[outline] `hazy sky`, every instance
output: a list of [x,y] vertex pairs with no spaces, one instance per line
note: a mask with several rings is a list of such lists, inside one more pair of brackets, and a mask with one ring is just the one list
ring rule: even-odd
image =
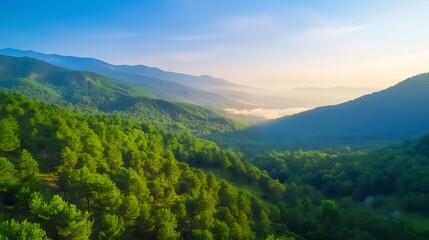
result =
[[393,0],[326,1],[272,0],[151,0],[68,0],[2,0],[0,8],[0,48],[10,47],[57,54],[94,57],[116,64],[143,64],[168,70],[198,75],[207,74],[223,78],[233,82],[279,90],[300,86],[312,86],[325,87],[340,86],[384,88],[415,74],[429,71],[429,1]]

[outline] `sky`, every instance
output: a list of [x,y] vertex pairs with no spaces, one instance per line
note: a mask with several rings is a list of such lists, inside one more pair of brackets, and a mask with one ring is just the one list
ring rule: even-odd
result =
[[290,0],[134,0],[32,0],[2,0],[0,10],[0,48],[8,47],[50,53],[97,58],[115,64],[142,64],[172,71],[198,75],[212,75],[236,83],[269,89],[279,93],[288,89],[299,87],[334,87],[338,86],[383,89],[409,77],[424,72],[429,72],[429,1],[417,0],[366,0],[354,1],[332,0],[310,0],[306,1]]

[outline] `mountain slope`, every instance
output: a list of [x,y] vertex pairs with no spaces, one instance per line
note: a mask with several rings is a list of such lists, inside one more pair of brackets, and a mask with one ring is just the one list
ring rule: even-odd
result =
[[[117,115],[89,113],[82,114],[67,109],[30,100],[18,94],[0,92],[0,143],[14,141],[13,145],[0,144],[0,171],[1,195],[0,236],[4,239],[187,239],[248,239],[255,240],[278,239],[332,239],[377,239],[428,239],[423,237],[418,238],[402,219],[388,218],[378,210],[373,212],[369,207],[360,207],[346,199],[335,201],[326,199],[313,188],[299,183],[285,184],[273,179],[264,171],[247,162],[243,156],[228,150],[222,150],[214,143],[196,138],[189,134],[150,128],[145,123]],[[423,181],[416,181],[416,185],[425,186]],[[332,232],[332,226],[340,230]]]
[[364,96],[349,102],[333,106],[322,107],[288,117],[275,120],[264,125],[259,126],[256,130],[264,139],[285,141],[286,142],[301,143],[305,145],[311,144],[322,145],[328,143],[337,143],[346,144],[355,142],[372,140],[376,141],[381,140],[394,140],[408,138],[417,136],[429,131],[429,73],[415,76],[385,90]]
[[164,71],[158,68],[141,65],[129,66],[131,65],[116,65],[115,69],[125,72],[134,74],[144,76],[160,79],[181,84],[185,86],[191,87],[199,89],[203,89],[208,90],[214,88],[225,88],[240,87],[238,85],[233,84],[225,80],[204,75],[202,76],[195,76],[187,74],[179,73]]
[[213,106],[221,108],[228,107],[246,107],[248,105],[236,100],[236,96],[227,95],[215,89],[232,89],[237,90],[241,88],[251,89],[249,87],[232,84],[222,79],[215,78],[208,76],[194,76],[185,74],[163,71],[157,68],[149,67],[142,65],[133,66],[123,65],[113,65],[97,59],[67,56],[63,56],[55,54],[45,54],[32,51],[25,51],[9,48],[4,49],[0,49],[0,54],[21,57],[30,57],[44,61],[58,66],[77,70],[94,72],[103,75],[139,85],[148,89],[154,94],[160,98],[171,101],[177,101],[195,104],[202,106]]
[[83,103],[87,107],[96,107],[100,104],[109,101],[113,101],[121,96],[140,97],[154,97],[151,93],[142,88],[136,88],[131,85],[115,81],[93,73],[73,71],[57,67],[44,62],[29,58],[19,58],[4,56],[0,55],[0,86],[4,88],[20,91],[22,93],[36,98],[38,96],[42,98],[44,96],[52,98],[57,98],[58,101],[68,102],[80,105],[87,98],[91,98],[91,104],[87,103]]
[[241,127],[240,124],[212,111],[199,107],[187,104],[174,103],[151,98],[151,93],[141,88],[96,74],[87,72],[74,71],[54,66],[45,62],[29,58],[12,57],[0,55],[0,88],[17,91],[31,98],[57,104],[77,106],[83,108],[111,112],[118,112],[134,116],[144,120],[167,126],[182,127],[189,128],[192,132],[207,133],[214,131],[229,131]]

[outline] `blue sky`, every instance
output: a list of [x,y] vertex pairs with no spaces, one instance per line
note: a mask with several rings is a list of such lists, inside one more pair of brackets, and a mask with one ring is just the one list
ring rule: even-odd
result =
[[337,1],[247,0],[169,0],[140,1],[136,0],[76,0],[72,1],[52,0],[6,0],[0,4],[0,48],[10,47],[22,49],[29,49],[46,53],[94,57],[116,64],[143,64],[169,70],[199,75],[206,74],[224,78],[230,81],[282,91],[289,88],[306,86],[327,87],[339,86],[384,88],[415,74],[429,71],[429,16],[427,12],[429,1],[405,1],[387,0]]

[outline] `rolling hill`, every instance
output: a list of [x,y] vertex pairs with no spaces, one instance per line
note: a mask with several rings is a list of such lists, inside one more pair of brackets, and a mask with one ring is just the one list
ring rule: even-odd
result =
[[[221,110],[230,116],[237,119],[243,119],[248,122],[259,123],[265,121],[269,116],[258,114],[259,110],[281,112],[288,109],[301,108],[310,109],[321,105],[336,104],[373,91],[372,89],[355,88],[355,89],[338,87],[330,89],[300,88],[286,91],[281,94],[262,89],[232,83],[222,79],[205,75],[197,76],[167,71],[158,68],[141,65],[114,65],[97,59],[71,56],[64,56],[56,54],[46,54],[34,51],[6,48],[0,50],[0,54],[19,57],[29,57],[44,61],[54,65],[75,70],[93,72],[101,75],[131,83],[140,86],[157,98],[169,101],[182,102]],[[243,111],[251,114],[236,114]]]
[[[55,54],[45,54],[33,51],[24,51],[16,49],[7,48],[5,49],[0,49],[0,54],[19,57],[30,57],[44,61],[54,65],[80,71],[87,71],[94,72],[101,75],[132,83],[148,89],[151,93],[164,100],[184,102],[204,106],[208,106],[220,108],[230,107],[237,108],[249,107],[251,106],[241,101],[244,94],[248,99],[254,95],[246,91],[255,91],[256,89],[250,87],[233,84],[225,80],[208,76],[194,76],[186,74],[163,71],[157,68],[140,65],[133,66],[125,65],[113,65],[94,58],[85,58],[69,56],[63,56]],[[225,94],[226,89],[230,92]]]
[[207,133],[214,131],[230,131],[243,126],[239,123],[229,119],[213,111],[185,103],[175,103],[153,98],[154,96],[152,92],[136,86],[89,72],[76,71],[58,67],[35,59],[24,57],[13,57],[0,55],[0,89],[15,91],[34,99],[56,104],[74,106],[86,109],[108,112],[117,112],[137,117],[144,120],[176,128],[184,126],[194,132]]
[[354,143],[372,141],[398,140],[415,137],[429,131],[429,73],[425,73],[410,78],[384,90],[355,99],[338,105],[321,107],[288,117],[280,118],[259,126],[254,129],[262,139],[292,143],[304,146],[326,146],[330,144],[340,144],[344,145]]
[[[351,197],[340,199],[327,199],[313,187],[292,181],[284,183],[270,177],[268,173],[247,162],[245,157],[230,150],[222,150],[215,144],[181,132],[150,128],[147,124],[127,117],[94,112],[82,113],[28,99],[19,94],[0,92],[0,212],[0,235],[2,239],[32,239],[36,240],[55,239],[249,239],[256,240],[279,239],[313,240],[320,239],[348,239],[353,236],[357,239],[427,239],[426,226],[421,232],[408,226],[410,221],[386,217],[384,212],[355,204]],[[315,175],[310,171],[305,176],[315,178],[323,176],[322,180],[330,181],[330,189],[343,189],[344,173],[337,177],[334,171],[329,171],[332,177],[327,178],[325,173]],[[419,194],[428,192],[424,180],[419,180],[403,190],[420,189]],[[310,168],[308,161],[317,165],[311,153],[302,153],[301,163]],[[413,170],[424,165],[409,157],[406,170]],[[366,169],[357,164],[353,164],[352,172],[358,173],[378,170]],[[358,186],[365,186],[361,178],[355,174],[350,176]],[[425,199],[419,200],[415,210],[426,209]],[[400,201],[409,205],[416,202],[413,198]],[[315,153],[332,162],[327,154]],[[331,231],[333,225],[341,231]],[[406,180],[408,174],[398,176]],[[277,162],[284,160],[281,153]],[[417,176],[426,176],[423,170]]]

